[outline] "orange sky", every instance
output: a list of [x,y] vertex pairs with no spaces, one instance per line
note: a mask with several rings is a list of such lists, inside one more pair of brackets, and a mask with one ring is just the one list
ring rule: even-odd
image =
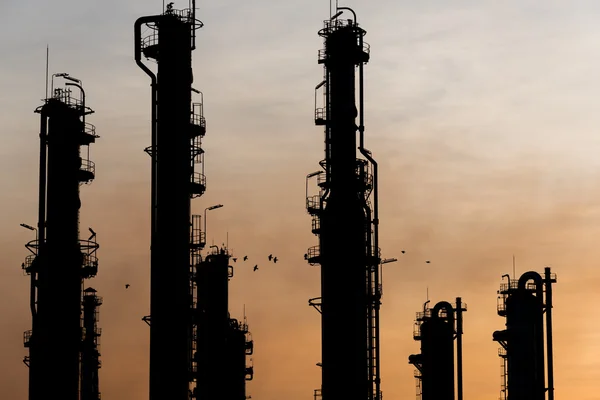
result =
[[[600,231],[600,203],[596,97],[600,90],[598,46],[600,30],[593,21],[599,7],[589,2],[493,2],[383,1],[376,6],[365,0],[352,2],[367,33],[373,56],[366,69],[367,144],[380,164],[380,241],[384,257],[397,257],[399,262],[386,265],[381,320],[383,389],[386,400],[414,399],[415,388],[408,355],[417,352],[420,344],[411,340],[414,315],[422,306],[428,289],[433,302],[461,296],[468,306],[464,324],[465,400],[496,400],[500,386],[500,361],[491,334],[505,322],[496,313],[496,292],[502,274],[511,272],[514,253],[519,273],[551,266],[559,279],[554,289],[555,394],[560,399],[597,400],[600,353],[595,303],[600,274],[596,266],[600,251],[595,239]],[[305,248],[316,244],[304,206],[304,176],[317,169],[323,153],[322,129],[313,126],[313,89],[323,75],[315,59],[322,42],[316,33],[328,11],[321,2],[298,7],[287,3],[230,1],[219,5],[201,4],[205,24],[194,57],[195,86],[204,92],[208,128],[205,141],[207,193],[192,204],[196,213],[218,202],[225,207],[208,213],[208,239],[220,245],[227,239],[236,256],[249,255],[249,263],[236,263],[230,302],[233,316],[241,317],[244,304],[255,343],[255,379],[247,387],[254,400],[308,400],[319,383],[320,315],[307,305],[308,298],[319,296],[319,270],[304,263]],[[0,64],[0,87],[4,88],[0,111],[0,184],[3,189],[0,218],[0,354],[0,398],[26,399],[27,368],[23,365],[22,331],[29,329],[28,280],[19,268],[27,253],[23,245],[33,237],[19,223],[36,224],[38,120],[32,112],[43,96],[43,59],[47,40],[51,48],[51,71],[68,72],[83,80],[100,138],[92,148],[98,179],[82,189],[81,231],[90,226],[98,233],[100,272],[91,283],[105,299],[100,311],[102,368],[100,374],[102,397],[108,400],[140,400],[148,398],[148,328],[140,318],[148,313],[149,263],[149,158],[142,150],[149,145],[149,82],[133,61],[132,27],[136,17],[158,11],[140,0],[125,2],[115,14],[112,1],[89,7],[73,0],[61,0],[55,9],[67,7],[73,16],[42,8],[33,16],[37,26],[21,24],[30,11],[18,5],[0,5],[0,15],[8,16],[0,31],[20,38],[21,44],[9,41],[0,45],[7,62]],[[276,265],[266,263],[269,252],[281,259]],[[260,271],[250,271],[258,261]]]

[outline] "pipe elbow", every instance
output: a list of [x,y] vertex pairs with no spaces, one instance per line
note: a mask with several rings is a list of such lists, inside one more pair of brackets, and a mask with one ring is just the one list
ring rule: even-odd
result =
[[538,273],[534,271],[529,271],[521,275],[519,279],[518,284],[518,290],[522,290],[526,289],[527,282],[530,280],[534,280],[536,295],[540,297],[540,299],[543,294],[543,280],[542,276]]
[[147,16],[141,17],[136,20],[134,24],[134,55],[136,63],[152,80],[152,83],[155,84],[156,80],[156,75],[141,61],[142,49],[141,29],[142,25],[148,23],[153,22],[157,22],[161,16],[157,15],[154,15],[152,16]]
[[452,305],[448,302],[446,301],[441,301],[436,304],[433,308],[432,313],[432,318],[439,318],[439,313],[442,309],[446,311],[447,318],[449,322],[454,322],[454,309]]

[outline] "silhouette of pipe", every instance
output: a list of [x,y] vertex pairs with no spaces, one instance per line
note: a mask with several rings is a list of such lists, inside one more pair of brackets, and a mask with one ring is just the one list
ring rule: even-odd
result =
[[[82,121],[85,126],[85,114],[86,116],[85,107],[85,101],[86,97],[85,92],[83,88],[80,84],[76,83],[68,82],[64,84],[66,85],[64,86],[72,86],[76,87],[81,91],[82,99],[82,111],[83,109],[82,117]],[[67,79],[75,81],[75,78],[65,77],[65,79]]]
[[[364,146],[364,63],[360,62],[359,68],[359,151],[366,159],[370,161],[373,167],[373,221],[374,238],[373,240],[374,254],[377,259],[379,258],[379,240],[378,233],[379,229],[378,206],[378,167],[377,163],[368,151]],[[380,364],[378,361],[375,367],[377,379],[375,383],[375,392],[378,400],[380,392]],[[337,10],[348,10],[354,15],[354,24],[357,25],[356,14],[353,10],[347,7],[341,7]],[[377,344],[375,357],[376,361],[380,359],[380,346]],[[375,308],[375,318],[379,321],[379,303]],[[375,271],[375,281],[379,283],[379,266]],[[359,48],[363,49],[363,35],[360,35],[359,42]]]
[[463,335],[462,326],[462,302],[460,297],[456,297],[456,313],[457,335],[457,354],[456,358],[457,364],[457,400],[463,400],[463,376],[462,353],[462,333]]
[[452,323],[454,323],[455,319],[454,314],[454,309],[450,303],[445,301],[440,301],[442,302],[439,302],[433,307],[432,312],[432,318],[436,319],[439,318],[439,312],[443,309],[445,310],[447,315],[447,319]]
[[191,10],[192,30],[192,44],[191,49],[193,52],[196,48],[196,33],[194,27],[194,25],[196,20],[195,16],[196,12],[196,2],[197,1],[193,0],[191,2]]
[[552,280],[550,270],[547,266],[545,269],[545,273],[546,305],[546,317],[547,349],[547,363],[548,385],[547,392],[548,390],[548,400],[554,400],[554,387],[553,364],[553,343],[552,320]]
[[[348,7],[337,7],[337,10],[347,10],[351,12],[353,14],[354,22],[355,26],[357,23],[357,17],[355,11]],[[341,16],[341,12],[337,12],[332,18],[332,19],[337,18],[340,14]]]
[[[134,55],[136,63],[151,79],[151,101],[152,105],[151,110],[151,149],[155,151],[157,142],[156,138],[157,134],[157,112],[156,108],[157,92],[157,76],[141,61],[142,49],[141,28],[143,24],[159,21],[160,17],[158,14],[153,16],[147,16],[138,18],[134,25],[134,38],[135,44]],[[156,210],[156,159],[152,156],[151,169],[151,232],[155,232],[156,220],[155,214]],[[151,243],[150,248],[153,248],[152,239],[155,235],[151,235]]]
[[[46,208],[46,186],[47,164],[47,151],[46,147],[47,135],[47,119],[48,115],[45,107],[41,107],[40,112],[41,116],[40,135],[40,158],[39,181],[39,194],[38,223],[38,227],[37,231],[38,235],[38,244],[37,256],[39,257],[45,247],[45,230]],[[34,328],[36,319],[35,291],[36,289],[37,272],[32,269],[31,276],[30,301],[30,307],[32,315],[32,332]]]
[[542,278],[539,273],[534,271],[530,271],[523,274],[519,279],[518,283],[518,287],[521,291],[526,289],[526,285],[529,280],[533,280],[535,282],[536,290],[536,296],[543,302],[543,282]]

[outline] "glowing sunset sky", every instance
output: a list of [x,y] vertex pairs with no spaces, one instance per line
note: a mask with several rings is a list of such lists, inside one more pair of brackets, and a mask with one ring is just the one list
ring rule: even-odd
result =
[[[380,164],[380,238],[383,255],[400,259],[385,267],[382,315],[382,389],[386,400],[415,399],[413,368],[406,359],[420,347],[412,338],[413,318],[425,300],[427,287],[433,303],[461,296],[468,306],[464,326],[464,383],[466,400],[496,400],[500,389],[500,360],[491,333],[503,327],[504,319],[496,315],[496,292],[502,275],[512,271],[512,254],[516,256],[518,273],[551,266],[559,277],[554,289],[556,399],[598,400],[600,369],[600,324],[595,303],[599,299],[600,219],[600,117],[595,100],[600,92],[600,2],[589,0],[506,1],[478,0],[355,0],[342,4],[355,9],[371,47],[371,60],[365,69],[367,146]],[[323,158],[323,130],[313,122],[314,88],[324,76],[316,54],[323,45],[317,32],[329,14],[327,1],[222,0],[198,2],[198,16],[206,25],[198,33],[198,47],[194,54],[194,87],[204,92],[207,133],[205,137],[207,193],[192,204],[196,214],[219,202],[225,207],[208,213],[208,239],[220,245],[227,239],[236,256],[249,255],[249,262],[234,264],[230,306],[233,316],[241,317],[244,304],[255,343],[255,379],[247,387],[255,400],[309,400],[320,383],[320,318],[306,301],[319,295],[319,271],[302,260],[307,248],[317,244],[304,208],[305,175],[318,169],[318,161]],[[92,185],[82,187],[81,231],[90,226],[98,233],[100,266],[98,277],[89,282],[105,300],[100,310],[102,368],[100,372],[102,398],[108,400],[143,400],[148,398],[148,328],[140,319],[149,312],[149,158],[142,150],[150,144],[150,82],[133,60],[133,23],[139,16],[160,13],[161,1],[117,0],[0,2],[0,141],[0,185],[2,189],[0,221],[0,355],[0,398],[19,400],[27,397],[27,369],[23,364],[22,333],[31,327],[28,300],[29,281],[20,269],[31,233],[18,225],[37,223],[38,116],[32,113],[44,96],[46,43],[50,45],[50,72],[68,72],[83,81],[100,139],[90,150],[98,175]],[[266,263],[269,252],[281,259],[276,265]]]

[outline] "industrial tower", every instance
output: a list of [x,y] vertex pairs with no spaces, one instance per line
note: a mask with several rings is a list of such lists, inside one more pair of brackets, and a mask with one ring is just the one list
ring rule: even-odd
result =
[[193,277],[194,289],[194,319],[195,324],[194,347],[194,366],[193,373],[195,384],[192,394],[194,399],[208,399],[221,398],[227,400],[246,400],[246,381],[253,380],[253,366],[247,366],[246,359],[253,354],[253,342],[246,322],[231,318],[228,309],[228,281],[233,277],[234,269],[229,264],[230,255],[227,249],[211,245],[212,251],[202,259],[199,255],[194,265]]
[[[524,273],[519,279],[510,279],[509,274],[502,276],[507,278],[507,282],[500,285],[498,301],[498,314],[506,318],[506,330],[493,332],[493,340],[499,342],[501,346],[499,354],[502,360],[502,375],[501,400],[554,400],[553,350],[552,343],[552,284],[556,282],[556,276],[549,268],[545,268],[544,276],[532,271]],[[544,340],[544,314],[546,329],[546,344]],[[547,355],[547,362],[545,362],[545,351]],[[547,381],[545,376],[547,366]]]
[[[63,72],[52,76],[51,94],[35,112],[41,114],[40,139],[39,204],[37,228],[22,224],[26,228],[36,231],[36,238],[25,245],[31,253],[21,266],[31,278],[30,305],[32,316],[32,329],[24,333],[24,344],[30,351],[23,361],[29,368],[29,400],[46,400],[51,393],[59,394],[62,400],[80,400],[80,379],[83,399],[91,399],[84,396],[83,390],[89,383],[86,378],[94,374],[97,387],[98,362],[95,366],[95,371],[85,374],[81,374],[80,359],[87,359],[92,345],[86,346],[86,337],[99,336],[95,321],[96,313],[90,316],[84,312],[82,320],[83,285],[84,280],[96,276],[98,268],[96,233],[90,228],[92,235],[86,240],[80,239],[79,226],[79,214],[81,205],[79,189],[81,184],[89,183],[95,178],[95,165],[89,158],[89,146],[98,138],[94,126],[86,122],[85,117],[93,112],[86,104],[82,82]],[[54,88],[54,78],[63,78],[67,80],[64,88]],[[94,332],[86,332],[84,325],[86,317],[94,327]],[[100,355],[95,347],[93,351],[97,361]],[[73,94],[71,88],[76,88],[80,95]],[[92,366],[86,363],[88,372]]]
[[[334,15],[324,22],[324,27],[318,34],[324,38],[325,48],[318,52],[318,63],[324,65],[324,79],[315,89],[315,103],[319,91],[323,90],[324,106],[315,105],[315,124],[325,127],[325,158],[319,163],[323,170],[307,175],[307,209],[313,218],[311,231],[319,237],[319,245],[309,248],[305,257],[310,265],[321,264],[321,296],[308,301],[321,313],[322,329],[322,381],[321,394],[324,400],[380,400],[379,329],[379,311],[381,295],[380,273],[381,261],[378,241],[377,164],[364,146],[363,65],[369,61],[369,46],[362,41],[366,31],[358,26],[355,12],[348,7],[339,7]],[[317,195],[309,195],[309,180],[316,177]],[[352,19],[338,19],[344,11],[350,12]],[[358,82],[358,108],[356,102],[356,86]],[[360,152],[364,158],[357,158],[357,147]]]
[[[206,243],[206,232],[201,229],[201,215],[191,215],[191,199],[202,196],[206,189],[202,140],[206,132],[202,93],[192,87],[192,52],[195,48],[196,31],[204,25],[196,18],[195,1],[190,1],[188,9],[176,10],[170,2],[162,14],[139,18],[135,23],[135,58],[137,65],[151,78],[151,145],[145,150],[151,157],[151,276],[150,315],[143,318],[150,326],[150,400],[185,400],[198,398],[223,397],[224,389],[215,383],[223,380],[223,374],[230,374],[229,363],[218,369],[215,365],[230,359],[224,356],[232,347],[242,343],[235,360],[243,360],[243,365],[236,370],[242,378],[226,388],[244,393],[239,400],[245,400],[245,383],[247,375],[246,355],[252,347],[246,325],[235,322],[235,329],[230,328],[231,322],[227,310],[228,281],[233,271],[229,266],[229,254],[226,249],[209,254],[203,261],[201,253]],[[142,60],[142,56],[157,63],[156,75]],[[192,103],[192,92],[199,94],[201,101]],[[147,28],[148,35],[142,36],[142,28]],[[225,399],[239,399],[233,395]]]
[[413,334],[413,338],[421,342],[421,354],[409,355],[409,363],[416,367],[415,376],[417,383],[417,400],[455,400],[455,369],[454,342],[456,338],[457,392],[457,400],[462,400],[463,395],[462,384],[462,314],[466,309],[466,304],[463,304],[461,298],[457,298],[454,306],[448,302],[439,302],[432,308],[428,307],[429,300],[424,305],[423,313],[418,311]]

